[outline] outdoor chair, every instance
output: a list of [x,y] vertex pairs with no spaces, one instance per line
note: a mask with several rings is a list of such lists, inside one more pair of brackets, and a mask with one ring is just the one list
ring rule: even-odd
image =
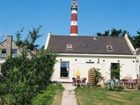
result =
[[138,83],[137,79],[122,79],[120,83],[121,83],[123,87],[131,89],[136,88],[136,87]]
[[127,86],[127,79],[121,79],[120,81],[120,85],[126,88]]
[[137,88],[138,83],[138,79],[133,79],[133,88]]
[[86,86],[86,78],[82,78],[81,83],[82,81],[81,85],[83,86]]
[[74,76],[72,79],[72,83],[75,87],[76,85],[76,78]]
[[79,86],[81,85],[81,81],[79,76],[76,80],[76,86],[80,87]]

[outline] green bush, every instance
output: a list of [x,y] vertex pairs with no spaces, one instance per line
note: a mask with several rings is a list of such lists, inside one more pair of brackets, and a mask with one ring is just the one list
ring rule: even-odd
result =
[[[39,92],[49,85],[50,79],[53,72],[53,67],[55,63],[56,54],[52,52],[43,51],[38,53],[37,54],[37,55],[31,58],[25,57],[27,56],[22,56],[15,58],[8,58],[4,64],[2,66],[2,72],[5,79],[6,79],[4,84],[0,85],[0,89],[7,94],[2,96],[3,98],[4,103],[10,102],[9,101],[6,97],[8,97],[5,95],[9,95],[12,96],[13,104],[16,105],[30,105],[31,103],[32,98]],[[6,85],[9,88],[5,88],[5,84]],[[2,104],[4,105],[6,104]]]
[[123,86],[115,86],[113,90],[115,91],[122,92],[120,91],[124,90]]
[[12,94],[8,94],[0,97],[0,105],[14,105],[15,101],[14,103],[15,99],[14,101],[14,96]]
[[7,93],[7,84],[1,83],[0,84],[0,94],[2,95],[6,93]]

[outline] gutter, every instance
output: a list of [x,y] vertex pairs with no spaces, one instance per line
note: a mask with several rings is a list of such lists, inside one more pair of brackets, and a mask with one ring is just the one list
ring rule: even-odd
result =
[[122,57],[120,58],[124,57],[129,58],[133,58],[131,57],[135,58],[138,56],[134,55],[119,55],[113,54],[115,55],[111,54],[78,54],[74,53],[76,54],[72,53],[74,54],[68,53],[58,53],[58,56],[75,56],[88,57],[118,57],[118,58]]

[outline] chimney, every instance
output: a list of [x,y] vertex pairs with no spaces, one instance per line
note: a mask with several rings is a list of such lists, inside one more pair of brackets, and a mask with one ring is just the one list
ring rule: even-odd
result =
[[7,57],[11,57],[12,53],[12,46],[13,36],[12,35],[8,35],[7,38],[6,44],[7,52]]

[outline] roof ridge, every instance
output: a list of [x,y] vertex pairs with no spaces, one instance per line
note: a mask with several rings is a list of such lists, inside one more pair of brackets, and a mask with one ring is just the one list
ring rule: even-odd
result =
[[63,35],[51,35],[51,37],[75,37],[79,38],[82,37],[95,38],[117,38],[124,39],[124,37],[118,36],[89,36],[91,35],[88,36],[84,35],[86,36],[80,35],[82,36],[75,36]]

